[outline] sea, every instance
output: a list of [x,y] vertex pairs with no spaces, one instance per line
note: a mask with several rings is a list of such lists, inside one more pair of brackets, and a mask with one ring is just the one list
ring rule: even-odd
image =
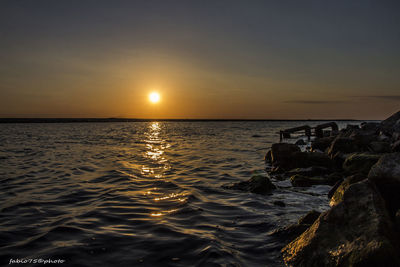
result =
[[[288,180],[272,180],[277,187],[271,194],[263,195],[229,189],[225,186],[250,179],[254,175],[267,175],[264,156],[272,144],[279,141],[279,130],[307,124],[313,126],[323,122],[313,121],[151,121],[145,122],[65,123],[0,123],[0,266],[10,266],[20,260],[23,266],[42,266],[52,263],[58,266],[283,266],[280,250],[285,243],[271,233],[296,221],[311,209],[323,211],[329,208],[327,194],[331,187],[322,185],[305,188],[293,188]],[[274,205],[278,201],[284,202],[285,207]],[[348,122],[338,122],[342,128]]]

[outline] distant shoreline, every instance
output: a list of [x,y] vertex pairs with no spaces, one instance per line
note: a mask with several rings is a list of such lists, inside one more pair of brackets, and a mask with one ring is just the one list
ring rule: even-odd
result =
[[[0,123],[83,123],[116,122],[154,122],[158,121],[167,122],[215,122],[238,121],[356,121],[364,121],[366,120],[346,119],[141,119],[119,118],[0,118]],[[379,121],[377,120],[368,120],[371,121]]]

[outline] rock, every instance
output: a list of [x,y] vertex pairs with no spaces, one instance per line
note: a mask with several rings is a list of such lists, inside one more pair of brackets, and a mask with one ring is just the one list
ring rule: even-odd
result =
[[330,137],[325,137],[316,139],[312,142],[311,147],[311,151],[325,151],[331,144],[335,138],[334,136]]
[[271,160],[273,164],[278,165],[283,162],[291,161],[291,157],[294,152],[300,152],[300,148],[297,145],[285,143],[276,143],[272,145],[271,150]]
[[283,240],[287,243],[293,240],[300,235],[310,227],[318,217],[321,213],[314,210],[312,210],[302,217],[300,218],[296,224],[292,224],[287,226],[283,228],[278,229],[273,232],[272,235],[278,238],[280,239],[278,240]]
[[337,137],[332,143],[328,149],[328,155],[332,157],[339,152],[346,154],[349,153],[357,152],[358,150],[358,148],[352,139],[349,138]]
[[311,226],[311,225],[317,220],[321,213],[317,211],[313,210],[312,210],[298,220],[298,224],[306,224]]
[[358,149],[358,151],[368,151],[368,147],[371,142],[378,141],[378,134],[377,136],[374,132],[370,132],[359,130],[355,130],[351,133],[350,138],[350,140],[351,138]]
[[339,184],[339,185],[335,191],[333,193],[330,199],[330,205],[333,206],[341,202],[343,198],[344,193],[350,186],[351,185],[355,183],[363,180],[366,179],[366,176],[360,174],[356,174],[351,176],[350,176],[343,180],[343,182]]
[[338,188],[344,180],[342,179],[341,179],[337,181],[333,186],[328,193],[328,199],[331,199]]
[[361,122],[360,128],[364,131],[373,132],[378,133],[380,130],[380,123],[374,122],[363,122],[362,124]]
[[366,180],[364,181],[353,184],[345,191],[342,201],[326,212],[320,215],[313,225],[297,238],[282,249],[283,259],[288,266],[389,266],[400,266],[400,262],[397,244],[396,243],[397,234],[394,230],[394,226],[387,213],[384,206],[384,202],[376,188]]
[[343,164],[348,156],[348,154],[340,153],[342,152],[337,152],[336,154],[332,156],[332,161],[333,159],[336,168],[338,169],[342,169]]
[[293,169],[285,173],[289,176],[292,176],[298,174],[305,176],[311,176],[324,175],[330,172],[330,170],[324,167],[314,166],[306,168],[299,168]]
[[297,168],[306,168],[314,166],[315,167],[324,167],[330,169],[334,167],[334,163],[325,153],[313,152],[296,152],[292,154],[291,161],[289,162],[291,167],[290,169]]
[[378,188],[386,202],[388,209],[393,217],[395,213],[400,207],[400,153],[390,153],[382,156],[379,160],[371,169],[368,175],[368,180],[375,184]]
[[273,204],[277,206],[284,207],[287,205],[282,201],[274,201]]
[[300,146],[306,145],[306,141],[305,143],[303,139],[300,139],[296,141],[295,144],[295,145]]
[[391,148],[390,143],[381,141],[373,141],[368,145],[369,151],[371,151],[373,153],[387,153],[391,152]]
[[264,160],[268,163],[272,163],[272,155],[271,150],[268,150],[268,151],[265,156]]
[[332,180],[328,177],[311,177],[297,174],[290,177],[290,180],[293,186],[300,187],[308,187],[314,185],[333,185],[337,182],[333,180]]
[[400,152],[400,140],[395,142],[391,145],[391,150],[394,152]]
[[[395,127],[398,127],[399,125],[400,115],[400,111],[399,111],[388,118],[381,122],[381,127],[385,132],[392,133],[395,131]],[[397,132],[400,132],[400,129],[398,129]]]
[[334,168],[334,163],[327,155],[323,153],[313,152],[301,152],[297,145],[291,144],[274,144],[271,149],[272,163],[275,167],[279,167],[279,171],[290,170],[296,168],[305,168],[313,166],[318,166],[328,168]]
[[381,156],[380,154],[358,153],[354,153],[348,156],[343,164],[343,168],[346,172],[351,173],[357,173],[355,172],[362,173],[366,175],[367,175],[372,166],[378,161]]
[[252,177],[247,181],[244,181],[236,183],[230,186],[226,186],[226,188],[231,189],[246,191],[253,193],[262,194],[266,194],[276,188],[272,183],[268,177],[260,175],[256,175]]

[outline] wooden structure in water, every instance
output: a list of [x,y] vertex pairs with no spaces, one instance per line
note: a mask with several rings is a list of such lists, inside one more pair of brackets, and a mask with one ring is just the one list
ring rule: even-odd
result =
[[[333,132],[337,132],[338,130],[338,125],[334,122],[328,122],[330,123],[326,123],[318,125],[314,127],[311,127],[307,125],[291,128],[284,130],[279,131],[281,141],[284,138],[291,138],[291,134],[297,133],[303,131],[304,131],[305,136],[307,136],[309,141],[312,135],[313,136],[320,138],[324,136],[324,129],[329,128],[331,128],[332,133]],[[312,130],[314,130],[314,134],[313,135]]]

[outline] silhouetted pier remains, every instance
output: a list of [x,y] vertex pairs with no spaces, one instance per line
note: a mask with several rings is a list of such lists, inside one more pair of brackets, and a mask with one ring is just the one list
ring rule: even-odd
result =
[[[318,138],[324,137],[324,130],[328,128],[331,128],[331,132],[338,132],[338,125],[334,122],[328,122],[330,123],[326,123],[318,125],[314,127],[310,127],[309,125],[305,125],[284,130],[279,131],[280,136],[280,140],[281,140],[285,138],[291,138],[291,134],[299,133],[300,132],[304,131],[304,135],[308,137],[308,140],[310,140],[311,136],[315,136]],[[314,134],[313,132],[314,129]]]

